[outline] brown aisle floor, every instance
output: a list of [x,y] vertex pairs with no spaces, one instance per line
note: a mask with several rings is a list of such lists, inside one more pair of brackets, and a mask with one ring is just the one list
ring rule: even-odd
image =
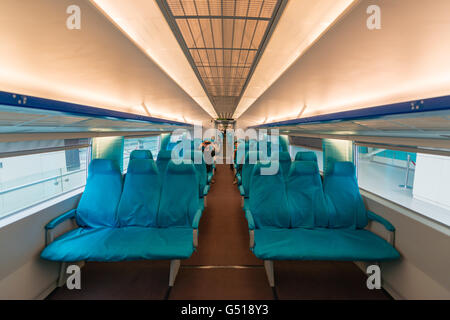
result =
[[[228,165],[217,165],[215,177],[216,183],[212,185],[208,198],[208,206],[205,210],[199,228],[199,248],[190,259],[183,261],[174,286],[167,298],[170,299],[273,299],[274,295],[268,284],[262,262],[253,255],[249,249],[249,240],[247,224],[240,205],[240,196],[236,186],[232,184],[233,174]],[[82,270],[82,290],[69,290],[65,287],[54,290],[48,299],[163,299],[167,297],[169,265],[169,261],[137,261],[133,262],[103,263],[89,262]],[[367,290],[366,285],[366,277],[353,262],[321,262],[283,261],[275,263],[275,272],[276,290],[280,299],[391,299],[383,290]]]

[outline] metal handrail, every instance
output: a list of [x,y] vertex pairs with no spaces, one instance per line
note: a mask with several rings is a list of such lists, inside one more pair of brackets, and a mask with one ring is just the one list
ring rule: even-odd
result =
[[66,174],[61,174],[57,175],[47,178],[39,180],[36,181],[28,184],[25,184],[14,187],[1,191],[0,190],[0,195],[1,195],[14,191],[29,187],[46,182],[56,179],[61,178],[61,179],[67,176],[73,175],[80,172],[86,172],[86,168],[83,168],[78,170],[65,173]]

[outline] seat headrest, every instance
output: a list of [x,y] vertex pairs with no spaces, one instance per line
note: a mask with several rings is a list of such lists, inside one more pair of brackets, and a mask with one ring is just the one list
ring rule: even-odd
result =
[[319,171],[317,163],[313,161],[297,161],[293,163],[292,162],[291,169],[289,175],[289,176],[298,175],[315,175],[319,174]]
[[153,159],[153,156],[150,150],[133,150],[130,155],[130,160],[137,159]]
[[317,162],[317,157],[315,153],[311,151],[306,151],[308,152],[297,152],[295,159],[295,161],[312,161]]
[[127,174],[131,173],[132,174],[158,174],[158,170],[156,165],[154,161],[151,159],[131,159],[128,166],[127,173]]
[[160,150],[158,154],[158,159],[171,159],[171,155],[172,151],[170,150]]
[[356,170],[354,164],[351,162],[346,162],[334,162],[330,171],[330,174],[338,176],[348,176],[355,177],[356,175]]
[[196,175],[196,173],[194,165],[192,161],[193,160],[188,160],[184,159],[178,164],[173,161],[174,160],[169,161],[169,162],[167,166],[167,172],[170,173],[174,173],[179,175],[182,174],[191,174]]
[[101,173],[120,172],[120,170],[118,166],[113,160],[107,159],[94,159],[90,162],[88,172],[91,174],[97,173]]

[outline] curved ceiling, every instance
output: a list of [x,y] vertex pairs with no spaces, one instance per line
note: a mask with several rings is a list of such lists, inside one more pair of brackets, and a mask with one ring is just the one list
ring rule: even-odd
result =
[[221,118],[231,118],[243,92],[255,68],[269,38],[278,18],[283,10],[285,1],[281,0],[248,0],[244,1],[222,0],[157,0],[182,48],[193,69],[212,102],[217,112]]
[[450,84],[450,60],[447,55],[450,50],[450,41],[444,41],[450,33],[450,2],[446,0],[438,0],[427,2],[416,0],[377,1],[381,11],[381,30],[368,30],[366,22],[369,16],[366,9],[374,2],[366,0],[361,2],[328,31],[259,97],[239,118],[237,125],[243,127],[291,119],[295,119],[400,102],[448,95]]
[[[211,116],[156,63],[145,54],[104,16],[88,0],[1,0],[0,5],[0,32],[2,40],[0,44],[0,90],[114,110],[189,123],[202,123],[207,126],[211,125]],[[69,6],[75,4],[81,8],[81,30],[69,30],[66,26],[66,21],[69,16],[66,11]]]

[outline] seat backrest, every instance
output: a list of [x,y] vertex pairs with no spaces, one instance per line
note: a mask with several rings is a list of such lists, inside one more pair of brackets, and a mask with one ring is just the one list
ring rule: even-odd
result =
[[367,213],[357,183],[355,167],[352,162],[336,162],[331,164],[331,168],[324,178],[324,191],[326,196],[328,196],[334,206],[334,215],[331,215],[329,219],[329,228],[364,228],[368,222]]
[[153,159],[153,156],[150,150],[133,150],[130,155],[130,160],[137,159]]
[[288,212],[285,181],[282,173],[279,169],[275,175],[262,175],[261,168],[272,166],[270,161],[266,161],[264,162],[258,162],[254,167],[252,172],[251,183],[249,194],[249,207],[255,222],[256,228],[289,228],[290,223],[289,210]]
[[199,183],[199,188],[200,196],[203,196],[204,188],[206,187],[208,178],[207,173],[207,171],[206,162],[204,161],[203,154],[200,150],[196,150],[191,152],[191,160],[193,161],[196,171]]
[[[280,167],[283,173],[284,178],[286,179],[289,174],[292,161],[289,152],[278,152],[278,157],[280,165]],[[275,154],[271,156],[273,157],[277,154]]]
[[118,209],[118,222],[120,227],[131,226],[152,227],[156,226],[156,220],[159,204],[161,188],[161,178],[155,163],[152,159],[132,159],[129,163],[122,194]]
[[242,171],[241,175],[242,185],[246,196],[250,195],[249,194],[250,183],[252,175],[252,172],[255,165],[254,161],[259,159],[258,158],[258,152],[254,151],[251,151],[246,154],[244,163],[242,166]]
[[295,161],[313,161],[317,163],[317,157],[315,153],[311,151],[300,151],[298,152],[297,152],[295,157]]
[[156,163],[160,174],[163,176],[164,174],[168,163],[171,159],[172,151],[170,150],[163,150],[161,149],[158,154],[157,160]]
[[157,219],[157,223],[158,227],[191,226],[196,212],[200,205],[198,181],[196,170],[191,160],[185,160],[177,165],[172,159],[168,164],[163,180],[160,204]]
[[292,228],[304,227],[308,228],[319,227],[328,227],[328,218],[331,213],[333,206],[327,201],[323,191],[321,179],[317,163],[313,161],[297,161],[292,163],[291,169],[286,183],[287,187],[288,206],[290,211]]
[[111,160],[105,159],[96,159],[91,161],[88,171],[88,176],[85,188],[78,205],[76,217],[77,224],[82,227],[113,227],[117,226],[117,209],[120,199],[122,191],[122,184],[123,184],[121,172],[119,166]]

